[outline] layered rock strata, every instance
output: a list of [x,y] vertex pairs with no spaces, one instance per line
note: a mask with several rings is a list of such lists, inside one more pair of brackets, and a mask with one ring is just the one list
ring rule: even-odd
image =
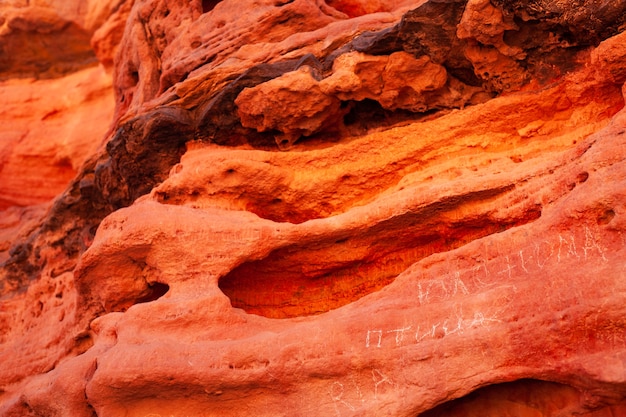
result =
[[[109,96],[103,68],[63,67],[62,74],[37,66],[39,97],[56,96],[56,85],[82,86],[65,110],[46,110],[27,140],[12,139],[3,154],[1,201],[4,210],[0,312],[0,416],[143,416],[338,415],[438,416],[442,415],[605,416],[626,413],[626,303],[626,197],[625,28],[626,2],[521,2],[505,0],[437,0],[410,2],[278,0],[179,2],[138,0],[112,3],[98,22],[87,26],[87,10],[72,20],[89,32],[94,55],[112,72],[116,109],[97,103]],[[33,72],[28,53],[4,74],[9,78]],[[40,191],[31,173],[41,165],[56,186]],[[69,123],[99,127],[72,140]],[[41,146],[49,130],[70,141],[70,147],[56,142]],[[29,142],[38,158],[30,168],[21,154]],[[24,82],[6,81],[0,93],[24,87]]]

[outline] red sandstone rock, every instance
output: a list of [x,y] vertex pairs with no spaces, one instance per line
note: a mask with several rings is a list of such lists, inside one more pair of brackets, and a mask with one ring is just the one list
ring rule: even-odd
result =
[[[171,2],[141,0],[111,4],[101,13],[92,43],[104,65],[115,65],[116,114],[103,104],[108,96],[105,73],[94,69],[43,82],[7,81],[1,92],[26,91],[41,102],[19,123],[20,98],[6,112],[6,126],[30,127],[28,141],[8,140],[3,150],[2,192],[7,205],[0,223],[2,258],[0,328],[0,416],[196,416],[285,415],[496,416],[619,415],[626,410],[625,250],[626,150],[624,2],[570,5],[493,0],[403,2],[392,8],[380,2],[354,1]],[[5,167],[23,167],[27,147],[57,186],[41,192],[30,176],[5,176]],[[60,141],[43,145],[40,138],[51,131],[68,141],[68,172],[60,172],[45,154],[58,154]],[[59,113],[42,112],[57,89],[70,85],[80,87]],[[68,133],[72,122],[84,126],[92,113],[95,142],[84,143]],[[56,22],[34,14],[35,26]],[[114,121],[108,135],[103,120]]]
[[32,80],[8,81],[0,84],[0,92],[4,109],[0,117],[0,133],[3,139],[0,160],[0,211],[14,205],[23,206],[48,202],[63,191],[88,157],[94,153],[102,143],[111,121],[113,108],[110,79],[99,67],[81,71],[69,76],[53,80]]
[[290,145],[303,135],[308,136],[319,131],[323,128],[338,122],[343,115],[340,109],[341,103],[339,99],[322,91],[318,82],[312,76],[308,67],[301,67],[300,69],[286,74],[251,88],[243,90],[234,102],[238,108],[238,114],[244,127],[254,128],[260,132],[271,130],[279,131],[283,134],[275,140],[281,146]]
[[91,39],[91,44],[98,59],[107,69],[112,70],[114,63],[114,59],[123,35],[126,22],[134,1],[119,0],[112,3],[105,2],[99,3],[106,13],[107,18],[95,31]]
[[0,58],[0,79],[28,77],[56,77],[97,63],[90,45],[91,34],[100,27],[108,17],[125,0],[101,1],[82,1],[78,0],[60,1],[35,0],[4,2],[0,8],[0,42],[2,46],[2,54]]

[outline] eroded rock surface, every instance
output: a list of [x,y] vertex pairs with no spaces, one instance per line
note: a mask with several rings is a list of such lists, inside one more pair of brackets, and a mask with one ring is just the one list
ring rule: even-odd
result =
[[[44,27],[87,45],[103,66],[82,69],[82,57],[69,66],[34,66],[28,53],[4,72],[0,93],[8,97],[2,126],[9,126],[2,151],[0,333],[0,416],[275,416],[286,415],[495,416],[611,416],[626,412],[626,114],[624,110],[626,71],[625,1],[521,2],[502,0],[437,0],[409,2],[295,0],[193,1],[134,0],[87,6],[59,19],[59,6],[47,6],[45,14],[27,2],[4,7],[11,20],[9,37]],[[34,101],[27,118],[17,109]],[[61,106],[59,88],[72,90]],[[62,28],[81,27],[80,37]],[[113,92],[116,108],[104,104]],[[43,80],[26,81],[34,73]]]

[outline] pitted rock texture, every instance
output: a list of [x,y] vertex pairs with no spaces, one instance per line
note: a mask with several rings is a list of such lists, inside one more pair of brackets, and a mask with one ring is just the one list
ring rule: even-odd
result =
[[8,46],[24,41],[24,33],[45,33],[77,46],[71,56],[33,47],[3,66],[1,93],[4,97],[0,216],[0,416],[456,416],[615,416],[626,412],[626,85],[626,1],[524,2],[505,0],[337,1],[307,0],[201,1],[125,0],[75,7],[15,1],[2,8]]

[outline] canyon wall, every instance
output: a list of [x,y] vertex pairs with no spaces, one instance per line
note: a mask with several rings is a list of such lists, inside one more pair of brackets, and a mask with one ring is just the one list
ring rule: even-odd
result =
[[201,1],[129,0],[95,1],[11,0],[0,5],[0,353],[0,416],[146,417],[185,416],[563,416],[606,417],[626,414],[626,1],[408,0],[245,0]]

